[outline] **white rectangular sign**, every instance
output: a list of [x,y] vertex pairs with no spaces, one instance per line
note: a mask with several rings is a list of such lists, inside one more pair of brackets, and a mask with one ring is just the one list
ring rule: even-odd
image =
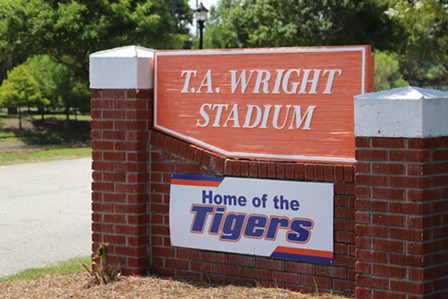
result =
[[171,179],[170,198],[170,225],[171,245],[175,246],[289,259],[329,264],[333,263],[333,183],[321,183],[240,178],[185,175],[174,174]]

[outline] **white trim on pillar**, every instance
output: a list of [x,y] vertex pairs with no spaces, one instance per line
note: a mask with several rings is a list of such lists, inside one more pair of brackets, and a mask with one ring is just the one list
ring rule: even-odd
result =
[[154,50],[136,46],[127,46],[98,52],[94,53],[90,55],[90,89],[153,89],[153,66]]
[[420,88],[408,86],[408,87],[394,89],[385,91],[359,95],[355,97],[355,136],[360,137],[396,137],[419,138],[448,136],[448,92]]

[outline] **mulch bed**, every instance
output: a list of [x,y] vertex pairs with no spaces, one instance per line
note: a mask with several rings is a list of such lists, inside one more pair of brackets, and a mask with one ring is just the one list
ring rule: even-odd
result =
[[[106,285],[95,285],[87,273],[83,273],[68,275],[49,275],[39,279],[31,280],[18,280],[0,283],[0,298],[4,299],[21,298],[44,298],[48,299],[75,298],[86,299],[99,298],[103,299],[110,298],[118,299],[127,298],[219,298],[226,299],[247,298],[317,298],[314,296],[277,288],[248,287],[238,286],[221,286],[211,285],[190,281],[184,281],[153,277],[121,277],[119,281],[110,283]],[[345,297],[326,295],[322,295],[318,298],[325,298],[342,299]]]

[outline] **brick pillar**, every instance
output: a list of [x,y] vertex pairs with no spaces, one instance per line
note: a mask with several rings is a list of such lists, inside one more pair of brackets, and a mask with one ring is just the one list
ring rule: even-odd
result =
[[150,248],[149,185],[149,156],[148,151],[152,118],[152,64],[153,50],[131,46],[94,53],[90,56],[91,117],[92,155],[93,160],[92,207],[93,250],[97,249],[100,242],[110,242],[109,257],[110,264],[120,267],[123,274],[147,274],[149,267]]
[[355,98],[355,116],[356,156],[358,161],[356,169],[356,270],[356,298],[448,298],[448,93],[411,87],[406,87],[389,91],[363,95]]

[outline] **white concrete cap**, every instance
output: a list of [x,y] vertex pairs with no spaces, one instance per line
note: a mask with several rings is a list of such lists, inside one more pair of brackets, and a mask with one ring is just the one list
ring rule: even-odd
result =
[[366,94],[355,96],[355,136],[363,137],[399,137],[418,138],[448,136],[448,92],[420,88],[409,86],[390,90]]
[[153,88],[153,66],[152,62],[154,57],[154,50],[136,46],[128,46],[97,52],[90,55],[90,88],[95,89],[149,89]]

